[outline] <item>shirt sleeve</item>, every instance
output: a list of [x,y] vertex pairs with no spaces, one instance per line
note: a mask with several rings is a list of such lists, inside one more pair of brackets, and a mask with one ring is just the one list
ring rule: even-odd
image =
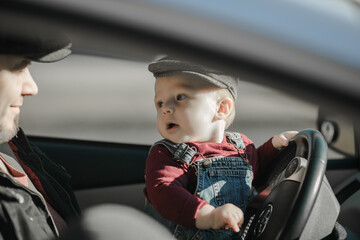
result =
[[245,144],[248,157],[249,161],[253,168],[254,177],[253,186],[258,187],[261,182],[262,182],[264,174],[271,163],[272,163],[279,152],[273,145],[272,142],[272,138],[271,138],[262,145],[260,147],[256,148],[253,142],[248,138],[244,135],[242,135]]
[[151,150],[146,161],[145,175],[146,177],[146,192],[148,199],[160,215],[176,223],[189,228],[195,228],[195,219],[198,210],[208,203],[194,195],[187,190],[187,186],[190,184],[189,167],[172,159],[171,153],[162,145],[155,145]]

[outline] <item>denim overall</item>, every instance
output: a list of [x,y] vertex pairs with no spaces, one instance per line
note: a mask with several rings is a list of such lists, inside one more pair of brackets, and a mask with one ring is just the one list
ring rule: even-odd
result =
[[[216,208],[227,203],[231,203],[239,207],[244,212],[247,205],[250,194],[253,173],[252,168],[248,161],[244,143],[239,133],[235,133],[225,132],[227,141],[235,146],[239,152],[239,156],[233,157],[226,157],[220,156],[208,158],[203,158],[191,163],[192,158],[198,154],[202,156],[195,148],[191,148],[186,143],[178,144],[172,143],[171,141],[164,139],[155,143],[164,145],[174,156],[174,160],[184,164],[192,165],[197,168],[197,187],[194,194],[206,201]],[[147,200],[145,206],[145,211],[167,227],[173,234],[176,239],[241,239],[240,234],[235,232],[231,229],[208,230],[190,229],[181,226],[164,218],[159,214]],[[245,154],[241,155],[239,149],[243,149]]]

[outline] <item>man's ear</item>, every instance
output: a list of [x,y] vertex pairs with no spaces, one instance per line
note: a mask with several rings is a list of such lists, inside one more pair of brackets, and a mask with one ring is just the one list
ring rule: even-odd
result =
[[232,109],[233,105],[233,100],[231,98],[227,97],[218,101],[218,109],[216,115],[217,119],[224,119],[228,117]]

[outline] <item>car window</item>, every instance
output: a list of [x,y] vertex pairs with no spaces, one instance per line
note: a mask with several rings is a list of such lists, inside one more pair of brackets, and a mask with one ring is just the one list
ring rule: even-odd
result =
[[[35,97],[26,98],[22,112],[21,125],[27,133],[32,135],[113,142],[143,144],[150,144],[161,138],[156,129],[156,114],[153,101],[154,95],[154,79],[152,75],[147,69],[147,63],[99,57],[79,55],[75,54],[59,62],[50,64],[42,64],[32,63],[30,70],[39,88],[39,94]],[[235,121],[228,130],[243,132],[259,146],[273,135],[286,130],[301,130],[307,128],[316,128],[317,106],[301,101],[283,93],[243,81],[239,85]]]
[[42,64],[32,63],[30,70],[39,88],[39,95],[26,99],[22,112],[22,125],[26,132],[34,135],[102,141],[136,143],[146,143],[154,140],[148,136],[157,135],[154,123],[155,114],[152,100],[153,80],[151,75],[147,70],[147,64],[143,63],[117,60],[108,58],[73,55],[61,61],[50,64]]

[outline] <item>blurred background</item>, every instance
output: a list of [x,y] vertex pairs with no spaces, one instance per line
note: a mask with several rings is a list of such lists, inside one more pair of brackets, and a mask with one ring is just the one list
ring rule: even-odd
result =
[[[151,144],[161,138],[156,129],[156,115],[154,103],[154,78],[147,68],[148,63],[106,58],[77,55],[73,55],[59,62],[48,64],[31,63],[30,70],[39,88],[39,94],[35,97],[27,97],[21,110],[21,125],[26,133],[33,135],[124,143]],[[239,95],[236,105],[236,118],[229,130],[243,132],[259,146],[273,135],[286,130],[299,130],[316,127],[317,107],[308,103],[300,101],[289,95],[246,82],[241,82],[238,89]]]

